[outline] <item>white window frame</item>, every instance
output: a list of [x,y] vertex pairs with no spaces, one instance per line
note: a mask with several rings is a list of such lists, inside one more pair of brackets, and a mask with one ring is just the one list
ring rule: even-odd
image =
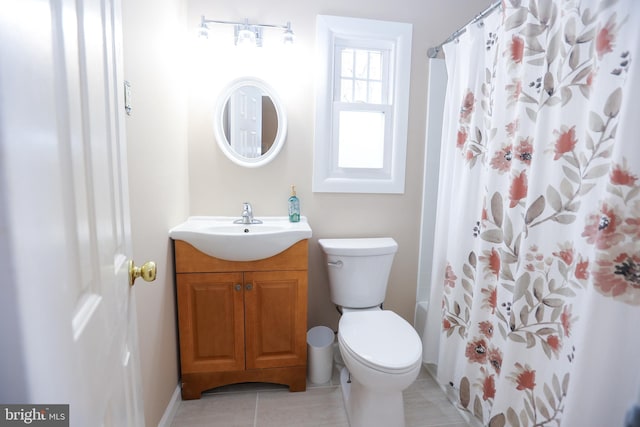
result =
[[[404,23],[319,15],[316,22],[318,72],[316,84],[316,115],[314,149],[313,192],[362,193],[404,193],[408,116],[412,25]],[[342,168],[338,166],[338,118],[341,111],[367,111],[380,112],[385,115],[384,146],[383,168]],[[347,47],[384,51],[388,61],[382,77],[388,81],[383,97],[383,104],[355,103],[344,103],[334,97],[339,91],[339,71],[336,47]]]

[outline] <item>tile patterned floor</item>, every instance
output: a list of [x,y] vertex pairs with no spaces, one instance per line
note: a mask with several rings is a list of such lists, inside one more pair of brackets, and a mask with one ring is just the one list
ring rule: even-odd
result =
[[[329,427],[349,427],[342,399],[337,368],[330,383],[322,385],[308,384],[307,392],[295,393],[289,392],[287,387],[268,384],[241,384],[222,387],[203,394],[201,399],[181,402],[173,421],[172,427]],[[417,380],[404,393],[406,422],[408,427],[467,427],[465,420],[448,400],[433,378],[423,369]]]

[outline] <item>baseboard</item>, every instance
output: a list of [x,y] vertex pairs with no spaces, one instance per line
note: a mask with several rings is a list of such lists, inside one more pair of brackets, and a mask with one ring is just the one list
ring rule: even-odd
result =
[[181,389],[179,384],[178,384],[169,402],[161,419],[158,424],[158,427],[170,427],[181,402]]

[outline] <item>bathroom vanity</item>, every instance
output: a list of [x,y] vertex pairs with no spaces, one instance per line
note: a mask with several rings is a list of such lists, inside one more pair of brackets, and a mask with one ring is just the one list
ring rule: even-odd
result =
[[268,258],[252,261],[230,261],[207,255],[183,240],[174,240],[180,357],[183,399],[199,399],[202,391],[228,384],[246,382],[268,382],[288,385],[291,391],[304,391],[306,387],[307,352],[306,341],[307,319],[308,257],[308,240],[304,238],[282,252]]

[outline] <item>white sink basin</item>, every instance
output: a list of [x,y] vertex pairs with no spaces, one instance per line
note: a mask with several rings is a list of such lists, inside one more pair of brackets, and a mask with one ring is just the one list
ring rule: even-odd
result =
[[213,257],[231,261],[251,261],[268,258],[285,250],[301,240],[311,237],[312,231],[305,217],[301,217],[300,223],[290,223],[287,217],[256,217],[262,224],[234,224],[238,217],[209,216],[195,216],[189,218],[183,223],[171,229],[168,234],[172,239],[185,241],[200,251]]

